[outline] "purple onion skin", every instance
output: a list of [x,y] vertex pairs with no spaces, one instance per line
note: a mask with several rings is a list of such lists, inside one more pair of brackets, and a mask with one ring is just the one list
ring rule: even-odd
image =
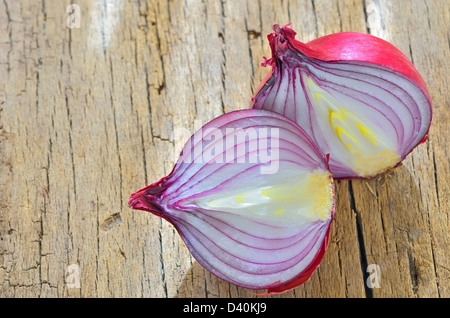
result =
[[[205,147],[204,141],[196,141],[195,133],[186,144],[178,161],[169,175],[156,182],[149,185],[131,195],[129,206],[134,209],[146,211],[165,219],[175,227],[191,253],[198,262],[210,272],[218,277],[236,285],[251,289],[267,289],[267,294],[275,294],[285,292],[297,287],[307,281],[319,265],[322,260],[328,245],[328,239],[335,208],[333,181],[327,165],[327,156],[323,155],[314,143],[298,125],[281,115],[263,110],[250,110],[245,110],[232,112],[218,117],[203,127],[203,131],[215,127],[222,129],[233,126],[241,128],[256,127],[280,127],[280,146],[285,138],[295,140],[304,143],[305,150],[297,148],[299,156],[287,159],[297,161],[294,165],[303,165],[305,169],[313,171],[320,170],[329,174],[331,204],[328,219],[316,221],[311,225],[315,232],[314,236],[318,241],[306,242],[307,249],[298,251],[298,255],[306,255],[311,261],[295,275],[289,279],[284,281],[276,279],[266,285],[239,282],[229,277],[217,266],[212,266],[202,253],[197,251],[199,244],[195,239],[194,233],[198,230],[202,233],[202,229],[196,229],[182,218],[191,215],[210,222],[221,231],[231,236],[235,234],[222,220],[215,220],[214,216],[223,211],[212,212],[192,203],[192,199],[200,196],[218,191],[228,182],[232,184],[240,184],[239,179],[252,169],[260,168],[263,164],[259,162],[254,164],[230,163],[224,163],[222,168],[231,165],[235,165],[234,175],[215,172],[219,180],[219,186],[210,188],[204,186],[202,182],[209,182],[215,177],[214,172],[208,171],[211,167],[199,162],[200,168],[194,167],[195,164],[183,162],[180,158],[186,158],[186,154],[194,153],[197,145],[201,144]],[[251,221],[256,227],[260,226],[270,229],[270,221]],[[283,169],[284,154],[291,154],[280,148],[280,169]],[[210,246],[214,246],[213,242],[205,242]],[[187,175],[185,181],[179,181]],[[279,239],[288,242],[286,238]],[[296,256],[301,263],[301,258]]]

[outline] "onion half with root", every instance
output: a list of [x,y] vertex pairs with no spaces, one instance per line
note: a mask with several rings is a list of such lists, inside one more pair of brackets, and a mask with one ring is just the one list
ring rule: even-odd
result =
[[256,109],[264,109],[280,113],[298,123],[311,137],[323,153],[330,153],[330,169],[335,179],[375,176],[396,166],[419,144],[425,141],[431,123],[432,111],[430,98],[424,81],[408,58],[390,43],[371,35],[351,32],[342,32],[321,37],[305,44],[295,39],[296,32],[287,26],[281,27],[274,25],[274,33],[267,35],[273,56],[263,62],[263,66],[270,66],[271,70],[259,87],[252,100],[252,107]]
[[312,275],[323,258],[328,242],[328,237],[334,214],[334,187],[326,156],[319,149],[309,136],[294,122],[279,114],[263,110],[249,109],[227,113],[213,120],[204,126],[189,139],[171,173],[160,180],[132,194],[128,205],[134,209],[147,211],[165,219],[175,227],[195,259],[211,273],[231,283],[250,289],[268,289],[267,293],[280,293],[301,285]]

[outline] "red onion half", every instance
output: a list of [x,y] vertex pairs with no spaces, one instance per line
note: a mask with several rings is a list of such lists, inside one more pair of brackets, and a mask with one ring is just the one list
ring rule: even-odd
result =
[[252,108],[269,110],[282,114],[295,121],[308,133],[323,152],[330,154],[330,169],[334,179],[361,177],[370,177],[381,173],[397,165],[419,144],[425,141],[431,122],[432,113],[431,104],[427,88],[422,78],[408,58],[390,43],[376,37],[366,34],[347,32],[333,34],[322,37],[305,44],[294,39],[296,32],[286,26],[281,28],[274,24],[274,31],[268,37],[273,56],[262,64],[271,66],[271,71],[258,89],[252,101]]
[[330,227],[334,214],[334,187],[326,158],[307,134],[294,122],[283,116],[269,111],[248,109],[228,113],[211,121],[194,134],[186,144],[173,170],[169,175],[133,194],[129,202],[129,207],[150,212],[169,221],[177,230],[195,259],[213,274],[231,283],[251,289],[268,289],[268,293],[280,293],[296,287],[305,282],[313,273],[323,258],[327,245]]

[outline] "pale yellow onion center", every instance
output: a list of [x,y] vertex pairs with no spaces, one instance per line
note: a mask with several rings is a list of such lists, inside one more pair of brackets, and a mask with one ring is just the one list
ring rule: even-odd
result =
[[268,220],[278,223],[283,223],[287,222],[293,225],[303,222],[313,222],[318,220],[325,221],[330,218],[333,198],[332,191],[332,180],[329,172],[319,171],[307,172],[298,175],[292,174],[287,174],[282,178],[265,175],[264,178],[273,178],[272,184],[268,185],[266,180],[265,185],[260,187],[250,186],[245,182],[241,183],[242,187],[237,187],[218,192],[208,196],[196,199],[196,203],[201,207],[207,209],[235,213],[253,218]]
[[[382,172],[398,163],[401,159],[396,151],[394,136],[388,136],[386,132],[381,129],[370,122],[370,118],[365,118],[352,110],[316,84],[309,76],[306,80],[306,85],[308,89],[311,103],[315,110],[322,129],[331,140],[328,140],[329,144],[335,146],[339,151],[341,157],[336,159],[343,161],[357,173],[361,176],[370,176]],[[359,109],[364,109],[364,105],[360,105]],[[330,152],[336,155],[335,151]]]

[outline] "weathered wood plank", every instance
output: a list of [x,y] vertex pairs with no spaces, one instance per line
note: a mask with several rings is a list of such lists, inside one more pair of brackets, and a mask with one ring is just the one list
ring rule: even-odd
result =
[[[205,123],[225,112],[248,107],[251,97],[268,70],[259,64],[271,54],[266,38],[274,23],[285,24],[292,22],[300,40],[307,41],[333,32],[350,31],[370,33],[390,41],[412,60],[428,84],[434,107],[433,123],[427,143],[421,145],[394,171],[372,179],[336,182],[337,208],[327,253],[320,267],[307,283],[285,294],[265,297],[450,297],[449,150],[449,86],[448,77],[450,8],[448,0],[403,0],[397,1],[353,0],[256,1],[208,0],[79,0],[81,28],[69,28],[67,24],[69,0],[0,1],[0,180],[0,297],[255,297],[254,292],[224,282],[203,269],[192,257],[173,227],[166,222],[151,215],[129,209],[127,203],[130,193],[168,174],[187,138]],[[371,288],[367,281],[372,268],[380,268],[379,288]]]

